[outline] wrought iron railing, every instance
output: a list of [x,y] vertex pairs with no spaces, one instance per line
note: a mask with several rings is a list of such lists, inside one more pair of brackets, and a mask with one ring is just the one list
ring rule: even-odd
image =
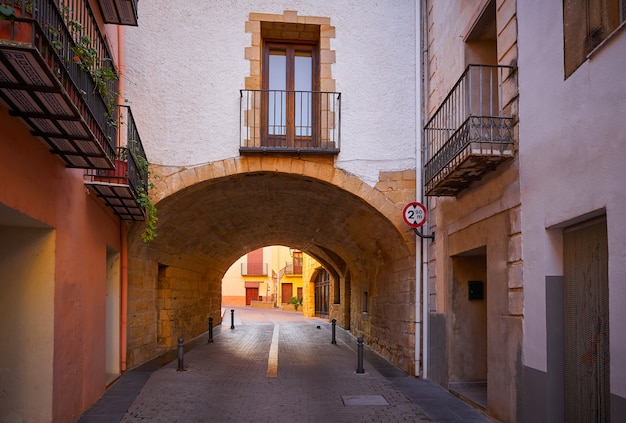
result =
[[130,108],[126,106],[118,106],[117,120],[118,132],[118,145],[114,162],[116,167],[112,170],[90,169],[85,170],[85,183],[92,186],[122,218],[134,220],[143,220],[144,208],[141,198],[148,195],[149,185],[148,167],[149,163]]
[[287,262],[285,268],[285,272],[283,272],[287,275],[301,275],[303,270],[303,268],[302,264],[299,264],[291,262]]
[[[117,145],[122,146],[126,146],[128,150],[134,158],[137,165],[137,183],[135,186],[147,193],[148,187],[147,187],[149,175],[148,170],[149,163],[131,110],[130,106],[120,105],[118,112],[118,138]],[[121,130],[125,127],[127,130]]]
[[115,169],[109,170],[88,169],[84,172],[88,181],[94,178],[100,182],[130,185],[129,186],[137,198],[141,191],[147,194],[148,186],[148,160],[131,111],[130,106],[118,106],[117,120],[118,132],[118,147],[116,148],[115,165]]
[[268,263],[255,263],[249,262],[251,263],[241,263],[241,276],[268,276]]
[[273,90],[240,90],[240,153],[261,152],[300,152],[337,154],[340,149],[340,132],[341,94],[336,92]]
[[[26,42],[39,51],[44,63],[54,74],[108,156],[112,157],[114,153],[112,141],[115,137],[115,126],[111,124],[112,119],[111,106],[116,103],[118,87],[117,74],[108,48],[103,35],[100,31],[94,14],[87,0],[2,0],[3,6],[13,8],[14,16],[10,17],[10,26],[9,35],[5,42],[14,43]],[[26,36],[20,33],[20,28],[27,28]]]
[[470,155],[501,156],[513,155],[513,117],[505,112],[504,89],[507,80],[515,68],[510,66],[488,65],[469,65],[424,128],[424,176],[426,185],[431,187],[452,172],[454,168]]

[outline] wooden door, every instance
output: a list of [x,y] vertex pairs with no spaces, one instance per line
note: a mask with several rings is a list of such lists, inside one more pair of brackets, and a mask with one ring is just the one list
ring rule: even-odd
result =
[[282,303],[289,303],[291,300],[292,295],[293,297],[293,287],[291,283],[283,283],[281,286],[281,299]]
[[251,305],[251,301],[255,301],[258,300],[259,296],[258,292],[258,287],[256,288],[246,288],[246,305]]

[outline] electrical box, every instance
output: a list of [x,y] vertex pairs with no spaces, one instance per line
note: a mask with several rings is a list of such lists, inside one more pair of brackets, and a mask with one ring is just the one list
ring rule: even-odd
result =
[[482,281],[468,281],[468,296],[469,300],[482,300],[484,297],[484,285]]

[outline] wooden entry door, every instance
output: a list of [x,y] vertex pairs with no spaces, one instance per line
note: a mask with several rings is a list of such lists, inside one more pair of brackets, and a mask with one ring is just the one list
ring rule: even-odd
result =
[[610,421],[610,391],[609,322],[608,237],[606,217],[602,217],[565,229],[563,234],[564,276],[564,370],[565,422],[592,422],[602,423]]
[[259,292],[258,287],[254,287],[256,288],[246,288],[246,305],[251,305],[251,301],[255,301],[258,300],[259,296]]
[[293,287],[291,283],[283,283],[281,286],[281,299],[282,303],[289,303],[291,300],[292,295],[293,297]]

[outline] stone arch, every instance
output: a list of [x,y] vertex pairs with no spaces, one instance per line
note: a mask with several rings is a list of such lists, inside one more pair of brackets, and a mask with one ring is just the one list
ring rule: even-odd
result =
[[[393,201],[377,188],[372,187],[355,176],[338,168],[334,167],[332,163],[324,159],[305,158],[284,156],[240,156],[191,167],[179,167],[153,166],[153,170],[156,176],[155,181],[156,194],[153,199],[157,203],[180,190],[211,179],[256,172],[273,172],[299,175],[303,177],[316,179],[336,186],[364,200],[381,213],[391,222],[399,228],[404,225],[401,215],[398,211],[398,203]],[[392,191],[397,194],[396,190]]]
[[[193,167],[152,167],[157,175],[154,200],[159,211],[158,236],[148,246],[140,242],[138,234],[142,229],[142,224],[135,223],[129,236],[129,365],[138,364],[173,346],[178,336],[188,339],[205,331],[207,317],[220,318],[221,280],[229,266],[247,252],[266,245],[287,245],[301,250],[319,259],[340,282],[345,284],[349,273],[349,281],[341,290],[346,302],[333,310],[340,324],[365,339],[368,344],[409,372],[413,372],[415,339],[411,322],[415,320],[415,234],[402,220],[401,211],[404,203],[414,199],[415,187],[414,171],[381,173],[379,183],[372,187],[355,176],[335,167],[327,158],[264,155],[237,157]],[[367,292],[371,301],[365,315],[359,304],[362,292]]]

